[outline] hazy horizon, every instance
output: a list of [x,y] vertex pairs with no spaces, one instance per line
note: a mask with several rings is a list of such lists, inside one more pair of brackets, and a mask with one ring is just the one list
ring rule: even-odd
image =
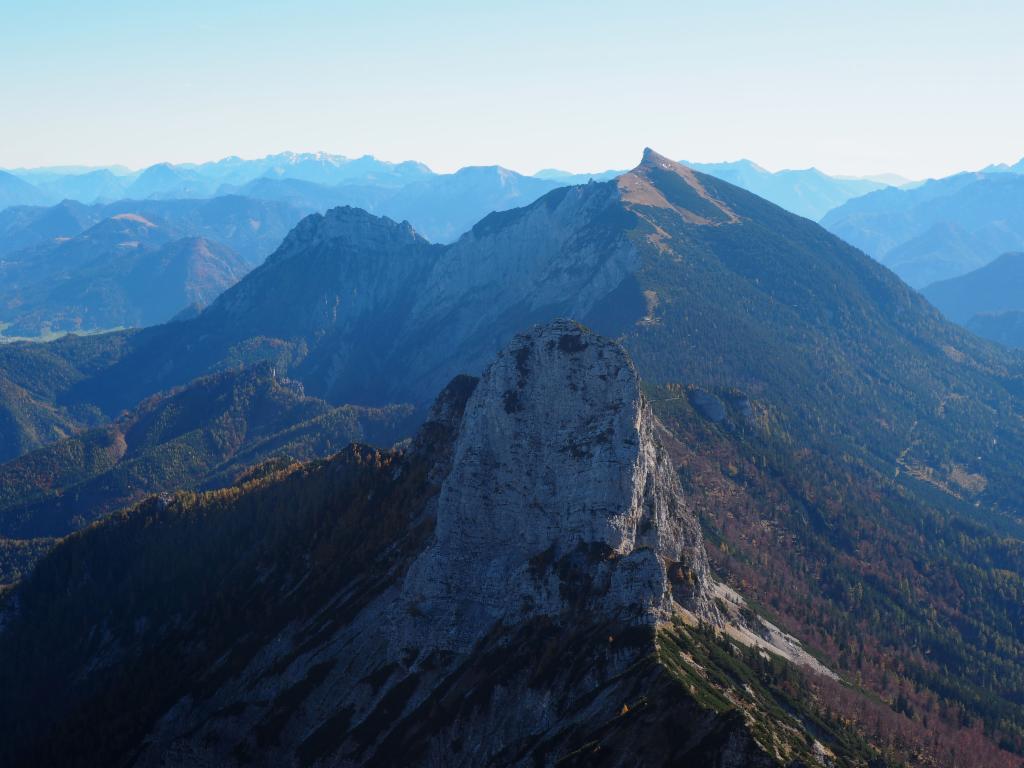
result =
[[[131,174],[137,174],[152,166],[166,163],[183,166],[198,166],[234,158],[246,161],[256,161],[271,156],[288,153],[299,155],[329,155],[354,160],[369,155],[380,161],[396,164],[406,162],[418,162],[426,165],[435,173],[443,174],[450,173],[469,166],[468,164],[444,169],[439,169],[417,158],[392,158],[382,157],[371,152],[357,154],[316,149],[300,150],[284,149],[250,156],[226,155],[221,157],[180,161],[158,160],[143,166],[133,166],[117,162],[105,164],[85,163],[63,163],[26,166],[0,166],[0,170],[11,172],[50,170],[74,173],[105,169],[117,170]],[[616,168],[547,166],[528,169],[512,168],[503,163],[495,162],[473,164],[477,167],[497,166],[526,175],[532,175],[542,171],[558,170],[576,174],[599,173],[615,170],[627,171],[640,163],[644,147],[640,147],[634,161]],[[817,166],[809,166],[802,168],[770,168],[750,157],[739,157],[730,159],[674,158],[682,162],[701,164],[725,164],[741,162],[751,162],[770,172],[816,169],[826,173],[830,172]],[[860,175],[830,174],[839,178],[867,178],[875,176],[898,175],[884,170]],[[650,147],[656,151],[658,147]]]
[[172,8],[113,1],[102,8],[46,0],[8,8],[1,66],[19,75],[0,82],[8,117],[0,127],[0,168],[81,165],[143,168],[158,162],[201,162],[228,156],[259,157],[287,150],[422,161],[438,172],[494,163],[528,174],[550,166],[577,173],[633,167],[646,145],[668,156],[707,163],[746,157],[770,170],[815,167],[831,175],[864,176],[892,173],[916,180],[1016,161],[1024,155],[1024,79],[1024,51],[1016,39],[1024,9],[1006,1],[970,8],[951,2],[912,0],[897,7],[874,1],[839,9],[801,0],[766,6],[746,1],[715,8],[672,3],[543,5],[532,2],[499,9],[461,2],[354,7],[317,1],[281,6],[183,1]]

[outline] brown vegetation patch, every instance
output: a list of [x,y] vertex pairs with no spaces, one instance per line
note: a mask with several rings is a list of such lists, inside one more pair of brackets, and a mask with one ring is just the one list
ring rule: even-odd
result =
[[141,215],[133,213],[121,213],[110,217],[115,220],[124,220],[136,222],[152,228],[156,228],[156,225]]

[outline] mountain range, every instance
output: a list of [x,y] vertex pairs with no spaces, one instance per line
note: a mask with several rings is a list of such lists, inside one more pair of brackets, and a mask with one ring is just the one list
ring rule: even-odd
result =
[[[392,207],[372,207],[373,203],[408,185],[423,184],[411,197],[427,198],[431,190],[464,189],[459,175],[496,175],[505,185],[523,187],[515,192],[515,205],[524,205],[535,199],[527,193],[536,188],[538,195],[551,189],[540,181],[554,185],[583,184],[589,180],[606,181],[624,172],[611,170],[590,174],[547,169],[528,177],[500,167],[464,168],[453,174],[436,174],[423,164],[412,161],[391,164],[368,155],[356,159],[324,153],[297,153],[285,152],[250,161],[235,157],[198,164],[159,163],[135,173],[122,168],[74,169],[16,169],[9,175],[13,186],[6,199],[0,196],[0,209],[12,205],[32,205],[69,199],[89,203],[123,199],[170,199],[206,197],[233,193],[247,195],[261,189],[259,196],[280,199],[301,189],[303,196],[329,202],[315,210],[346,204],[366,208],[380,214],[409,218],[423,235],[434,241],[451,241],[486,213],[503,208],[458,207],[464,214],[454,231],[449,221],[438,227],[427,217],[417,221],[415,200],[396,199]],[[816,220],[844,201],[891,184],[899,185],[907,181],[891,175],[867,178],[833,177],[814,169],[770,172],[748,160],[723,163],[686,163],[697,170],[714,175],[754,192],[793,212]],[[435,210],[452,212],[458,200],[445,200]],[[463,206],[473,202],[473,192],[469,192]],[[283,186],[272,183],[291,182]]]
[[[0,637],[5,711],[34,713],[1,741],[9,751],[60,764],[73,744],[109,763],[130,754],[137,764],[265,760],[422,764],[456,753],[467,766],[484,761],[620,765],[690,759],[738,765],[926,763],[929,754],[979,766],[1014,765],[1024,747],[1021,524],[1024,372],[1019,358],[953,325],[883,266],[805,218],[648,150],[638,168],[611,180],[553,189],[526,207],[489,214],[452,244],[429,243],[409,225],[347,207],[305,217],[267,259],[195,317],[142,330],[0,347],[0,436],[14,467],[29,450],[144,409],[140,402],[203,378],[259,363],[328,404],[436,406],[412,445],[395,452],[353,447],[326,461],[282,467],[209,495],[154,499],[64,539],[12,590]],[[48,680],[76,681],[55,709],[38,706]],[[38,519],[27,496],[21,526]]]
[[919,289],[939,281],[959,276],[985,265],[1004,252],[1024,249],[1024,175],[1011,172],[964,173],[928,182],[914,188],[881,190],[848,201],[821,218],[822,225],[848,242],[875,257],[914,287]]
[[140,217],[177,236],[202,237],[230,248],[252,267],[261,263],[302,216],[310,212],[285,204],[236,196],[224,196],[210,199],[184,200],[123,200],[105,204],[86,205],[68,200],[51,207],[14,207],[0,212],[0,259],[9,262],[32,258],[35,251],[52,249],[103,222],[121,217]]
[[527,204],[561,184],[555,181],[524,176],[497,166],[467,167],[452,174],[438,174],[400,186],[386,186],[343,184],[330,186],[302,180],[263,178],[257,179],[237,188],[226,186],[220,188],[222,192],[234,192],[255,198],[285,201],[311,210],[322,211],[342,205],[353,206],[400,221],[409,221],[420,234],[433,242],[452,242],[491,211],[501,211]]
[[[175,164],[159,163],[138,171],[132,171],[122,167],[92,168],[50,168],[16,169],[0,177],[0,189],[9,186],[12,190],[8,198],[0,197],[0,209],[12,205],[33,205],[70,199],[85,203],[106,202],[124,198],[139,199],[172,199],[213,196],[222,184],[241,185],[258,178],[293,179],[328,185],[347,183],[386,186],[398,186],[434,175],[425,165],[414,162],[391,163],[368,156],[352,158],[324,153],[304,153],[284,152],[253,160],[230,157],[211,162]],[[16,184],[8,176],[24,183]]]
[[241,370],[231,370],[201,378],[180,389],[150,398],[109,424],[81,432],[42,447],[0,466],[0,537],[25,539],[60,536],[150,494],[181,489],[200,489],[230,485],[249,468],[270,460],[308,460],[333,453],[356,441],[389,446],[408,433],[413,408],[399,405],[381,409],[335,406],[305,395],[300,384],[279,377],[268,364]]
[[1003,163],[990,165],[983,169],[984,172],[989,173],[994,173],[1007,172],[1011,173],[1024,174],[1024,158],[1013,164]]
[[31,184],[8,172],[0,171],[0,209],[18,205],[37,205],[43,203],[46,198],[42,192]]
[[165,201],[127,201],[89,206],[67,201],[51,208],[10,208],[0,214],[0,329],[6,337],[42,337],[68,332],[93,331],[166,322],[190,305],[205,306],[263,258],[306,211],[281,203],[229,196],[205,200]]
[[[348,202],[410,222],[434,240],[451,241],[487,213],[527,203],[559,185],[497,168],[467,168],[450,175],[432,175],[419,167],[350,161],[363,170],[343,172],[327,160],[289,156],[294,163],[263,168],[269,175],[236,187],[220,180],[236,178],[244,161],[209,164],[217,170],[217,196],[205,198],[194,185],[200,170],[161,166],[149,169],[124,193],[146,199],[87,205],[67,199],[53,207],[18,206],[0,210],[0,333],[8,338],[43,338],[65,332],[90,332],[166,322],[190,305],[204,306],[268,254],[303,216]],[[360,174],[378,184],[326,186],[309,178],[331,179],[329,171],[341,179]],[[152,192],[162,180],[170,180],[162,195]],[[162,199],[169,194],[187,199]]]
[[[814,168],[771,172],[749,160],[743,160],[713,163],[681,162],[697,171],[717,177],[754,193],[791,212],[817,221],[828,212],[850,199],[890,186],[902,186],[912,182],[889,173],[874,177],[857,178],[830,176]],[[607,171],[591,174],[574,174],[554,169],[546,169],[536,173],[537,177],[569,184],[582,184],[591,181],[606,181],[620,175],[626,171]]]
[[715,163],[685,163],[696,170],[722,179],[752,192],[792,212],[817,221],[828,212],[849,200],[889,186],[887,182],[870,179],[841,178],[827,175],[815,168],[770,172],[747,159],[733,162]]
[[[38,337],[66,331],[105,329],[164,323],[190,305],[205,306],[248,271],[248,265],[227,247],[196,237],[167,240],[149,233],[158,226],[140,217],[136,219],[110,218],[47,252],[34,252],[31,258],[0,265],[4,286],[0,293],[0,316],[8,319],[3,330],[8,337]],[[112,235],[116,242],[97,242]]]

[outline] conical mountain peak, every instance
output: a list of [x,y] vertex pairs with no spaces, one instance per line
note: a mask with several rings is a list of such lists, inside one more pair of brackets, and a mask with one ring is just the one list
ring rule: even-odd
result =
[[671,160],[649,148],[645,148],[641,163],[631,171],[618,177],[617,183],[621,199],[626,205],[642,215],[645,209],[664,209],[673,211],[690,224],[707,225],[736,224],[741,219],[729,206],[705,186],[704,177],[686,166]]
[[645,147],[642,156],[641,165],[659,165],[663,166],[672,165],[682,165],[671,160],[649,147]]

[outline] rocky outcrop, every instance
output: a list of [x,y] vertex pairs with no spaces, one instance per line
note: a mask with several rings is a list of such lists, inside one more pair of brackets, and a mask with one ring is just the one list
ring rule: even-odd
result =
[[[581,730],[603,722],[641,689],[666,685],[654,666],[626,685],[624,672],[653,653],[656,627],[678,615],[721,626],[699,527],[684,498],[633,365],[622,347],[569,320],[557,320],[515,337],[479,378],[457,377],[439,396],[397,476],[425,465],[425,501],[407,525],[433,520],[433,535],[371,602],[360,599],[360,579],[321,614],[280,631],[237,677],[206,701],[183,699],[157,724],[140,765],[193,764],[229,759],[218,745],[244,743],[273,713],[275,692],[310,685],[275,747],[268,753],[287,760],[290,744],[331,764],[427,764],[443,755],[443,765],[517,764],[527,758],[543,765],[572,750]],[[534,659],[544,652],[566,658],[538,680]],[[693,729],[714,731],[718,721],[686,704],[688,716],[703,718]],[[321,626],[337,627],[312,647],[299,641]],[[331,729],[339,711],[345,714],[344,727]],[[224,711],[240,712],[230,720],[215,715]],[[339,625],[338,612],[351,617]]]
[[453,466],[438,500],[436,539],[408,571],[399,608],[402,649],[426,647],[466,652],[498,622],[510,623],[582,609],[588,614],[652,624],[683,607],[706,621],[720,621],[711,599],[707,560],[697,520],[685,504],[673,467],[657,436],[659,425],[641,391],[636,371],[622,347],[567,320],[558,320],[516,337],[488,368],[469,401],[454,450]]

